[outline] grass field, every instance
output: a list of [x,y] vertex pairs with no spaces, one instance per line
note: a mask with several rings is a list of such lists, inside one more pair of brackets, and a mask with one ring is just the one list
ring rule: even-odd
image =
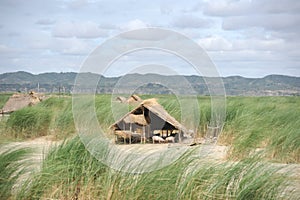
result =
[[[25,186],[31,185],[28,187],[24,187],[17,198],[22,199],[44,199],[48,198],[55,199],[275,199],[279,198],[282,193],[286,182],[285,176],[276,172],[281,168],[271,166],[264,162],[259,162],[259,157],[248,158],[235,163],[211,163],[200,160],[191,159],[192,151],[187,153],[174,163],[160,170],[143,174],[133,174],[115,171],[107,167],[90,155],[77,137],[54,149],[44,161],[42,171],[36,174]],[[292,193],[284,197],[294,198]]]
[[[219,139],[218,143],[224,145],[231,145],[230,157],[234,159],[238,159],[246,157],[259,148],[264,149],[267,157],[281,162],[292,163],[300,163],[300,136],[299,132],[300,128],[300,97],[227,97],[227,114],[224,129]],[[8,135],[12,135],[16,138],[26,138],[35,137],[52,134],[58,139],[62,139],[74,134],[75,130],[73,119],[71,97],[52,97],[35,106],[23,109],[13,113],[7,121],[5,128]],[[95,100],[96,107],[95,111],[101,126],[106,130],[114,121],[113,115],[111,109],[111,99],[110,95],[98,95]],[[204,136],[206,128],[209,124],[210,117],[211,113],[210,108],[210,97],[198,97],[200,108],[200,119],[198,127],[198,136]],[[181,120],[179,105],[175,96],[168,96],[160,95],[155,96],[168,112],[177,119]],[[148,98],[153,96],[141,96]]]
[[2,108],[7,101],[11,95],[12,94],[0,94],[0,108]]
[[[63,144],[53,149],[44,160],[41,171],[35,174],[20,192],[12,197],[19,199],[43,199],[47,198],[60,199],[183,199],[297,199],[292,192],[282,197],[288,179],[286,174],[277,172],[281,167],[275,167],[269,163],[290,163],[300,164],[300,158],[300,101],[300,97],[227,97],[227,114],[224,128],[217,145],[226,145],[230,147],[226,161],[218,162],[203,162],[197,159],[193,159],[192,151],[187,153],[171,165],[161,170],[140,175],[136,175],[114,171],[92,157],[78,138],[74,136],[76,132],[73,120],[72,105],[72,97],[52,97],[37,105],[14,112],[1,127],[1,137],[10,137],[23,140],[48,135],[58,140],[67,139]],[[95,111],[99,122],[106,130],[114,121],[111,106],[111,95],[97,95],[95,101]],[[198,97],[200,108],[200,120],[198,126],[198,137],[204,136],[210,121],[211,110],[209,97]],[[141,98],[156,97],[166,110],[177,119],[181,119],[179,105],[175,96],[160,95],[152,96],[146,95]]]

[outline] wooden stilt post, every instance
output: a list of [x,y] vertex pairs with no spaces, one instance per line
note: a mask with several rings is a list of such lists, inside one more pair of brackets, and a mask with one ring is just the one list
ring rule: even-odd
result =
[[145,138],[146,140],[145,135],[146,130],[145,132],[145,126],[143,126],[143,141],[144,139],[143,143],[145,144],[146,142]]
[[132,134],[130,132],[129,141],[130,145],[132,141],[132,140],[131,136],[132,138]]
[[147,138],[151,137],[150,136],[151,129],[150,131],[150,125],[148,125]]
[[179,134],[179,143],[181,143],[181,137],[182,131],[180,129]]
[[132,141],[131,142],[132,136],[132,123],[130,123],[130,137],[129,135],[130,145]]

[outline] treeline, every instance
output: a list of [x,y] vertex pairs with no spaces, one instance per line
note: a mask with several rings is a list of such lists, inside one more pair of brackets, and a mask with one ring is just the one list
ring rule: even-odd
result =
[[[84,73],[81,76],[86,82],[93,81],[99,82],[96,86],[92,86],[85,88],[80,91],[84,93],[95,92],[98,94],[109,94],[117,89],[118,93],[132,93],[132,92],[144,94],[170,94],[174,91],[166,86],[172,85],[181,94],[187,94],[210,95],[207,84],[213,84],[216,78],[196,76],[169,76],[154,74],[130,74],[120,77],[105,77],[97,74],[89,73]],[[300,96],[300,77],[295,77],[279,75],[270,75],[263,78],[246,78],[238,76],[225,77],[221,78],[227,95],[238,96]],[[64,73],[47,73],[35,75],[25,72],[16,72],[10,73],[0,74],[0,92],[27,92],[32,90],[37,92],[50,93],[72,93],[76,83],[77,73],[72,72]]]

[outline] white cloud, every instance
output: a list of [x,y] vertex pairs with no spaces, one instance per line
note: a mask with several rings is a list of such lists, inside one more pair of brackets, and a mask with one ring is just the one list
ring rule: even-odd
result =
[[49,19],[40,19],[36,21],[36,24],[43,25],[51,25],[55,23],[55,20]]
[[57,42],[57,44],[59,44],[58,49],[62,54],[66,54],[81,55],[88,55],[88,53],[90,53],[92,49],[90,45],[87,43],[81,40],[74,38],[70,38],[72,39],[59,39]]
[[170,15],[173,11],[173,9],[170,3],[164,3],[160,6],[160,10],[161,14],[166,15]]
[[263,51],[284,51],[286,50],[285,47],[289,47],[283,39],[261,39],[253,38],[247,39],[249,38],[246,39],[237,39],[232,42],[232,45],[235,50],[246,50]]
[[241,16],[229,17],[224,19],[222,27],[226,30],[230,30],[245,29],[253,27],[259,27],[263,28],[267,30],[286,31],[298,31],[300,30],[299,26],[300,22],[300,15],[284,14],[272,14],[268,15],[255,15],[250,17],[248,16]]
[[99,28],[104,29],[111,29],[114,30],[112,29],[117,29],[117,26],[115,24],[104,22],[105,23],[101,23],[99,26]]
[[214,36],[207,37],[197,40],[197,43],[202,46],[205,50],[210,51],[236,51],[234,52],[243,51],[250,53],[248,54],[253,54],[250,52],[257,52],[261,55],[261,51],[272,52],[279,52],[284,55],[285,54],[291,50],[296,48],[297,44],[289,43],[288,44],[285,40],[278,38],[273,38],[269,39],[265,38],[258,39],[260,38],[253,38],[235,39],[237,38],[231,39],[227,39],[218,35],[214,35]]
[[15,49],[17,48],[10,47],[4,44],[0,44],[0,54],[11,54],[18,53],[19,50]]
[[213,0],[207,2],[204,7],[204,14],[214,16],[234,16],[245,15],[268,14],[291,13],[299,13],[300,7],[300,1],[290,0],[284,0],[286,1],[278,0],[242,0],[238,1],[232,0]]
[[150,26],[150,25],[138,19],[135,19],[121,25],[120,28],[120,29],[124,31],[133,30],[141,28],[146,28]]
[[234,63],[235,62],[258,62],[256,63],[263,62],[276,61],[280,62],[285,60],[286,59],[284,55],[280,54],[279,52],[263,51],[257,51],[255,50],[247,49],[245,50],[237,50],[216,52],[211,52],[213,56],[213,60],[218,61],[226,61]]
[[106,31],[102,29],[95,23],[90,21],[84,22],[74,22],[65,21],[57,23],[53,29],[52,35],[56,37],[60,37],[67,38],[71,37],[84,38],[92,38],[105,37],[108,35],[107,31]]
[[203,47],[205,50],[212,51],[217,51],[230,50],[232,49],[232,45],[231,42],[230,42],[224,38],[216,35],[217,36],[206,37],[208,38],[203,38],[197,41],[199,45]]
[[213,0],[215,1],[208,1],[205,5],[204,10],[204,14],[208,15],[217,16],[232,16],[244,14],[247,12],[247,9],[249,2],[245,1],[235,1],[225,0],[217,1]]
[[87,5],[89,2],[88,0],[74,0],[70,1],[68,5],[70,6],[68,7],[75,9],[79,9]]
[[[144,28],[142,29],[133,31],[125,32],[122,34],[122,38],[125,41],[129,42],[128,45],[131,45],[130,40],[140,40],[141,42],[154,41],[162,41],[169,37],[168,33],[160,31],[160,29],[152,29],[151,33],[150,31],[149,33],[148,28]],[[149,29],[151,29],[150,27]]]
[[[299,62],[300,54],[299,48],[300,42],[300,1],[292,0],[205,0],[197,2],[192,0],[182,1],[138,1],[134,0],[124,1],[118,0],[114,1],[104,0],[74,0],[50,1],[31,0],[27,1],[15,0],[3,0],[0,4],[0,65],[13,69],[25,70],[31,68],[33,72],[63,70],[63,67],[79,65],[84,57],[102,41],[120,32],[142,28],[147,28],[151,26],[172,29],[189,36],[206,49],[216,62],[221,63],[226,74],[234,73],[244,66],[251,67],[251,70],[244,67],[240,74],[247,76],[248,71],[255,76],[255,71],[274,72],[270,67],[264,70],[263,66],[276,64],[278,72],[286,71],[292,75],[300,73],[300,66]],[[154,40],[168,38],[167,35],[155,34],[150,34],[145,31],[141,34],[137,32],[137,34],[129,33],[124,36],[125,39],[142,40],[137,42],[150,42]]]
[[40,34],[33,38],[25,38],[23,39],[27,41],[28,47],[27,45],[28,51],[32,54],[34,51],[37,55],[38,53],[45,54],[57,54],[66,55],[64,54],[71,55],[80,55],[87,56],[92,50],[95,46],[91,41],[87,39],[74,38],[59,38],[51,37],[45,34]]
[[193,15],[184,15],[177,17],[173,19],[172,25],[179,28],[207,28],[211,26],[213,22],[212,20],[208,19],[201,18]]

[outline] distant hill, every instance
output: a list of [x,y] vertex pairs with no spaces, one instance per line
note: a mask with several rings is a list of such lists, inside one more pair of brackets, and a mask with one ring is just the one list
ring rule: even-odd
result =
[[[183,76],[167,76],[155,74],[147,74],[143,75],[139,74],[129,74],[122,77],[104,77],[97,74],[89,73],[84,74],[87,80],[96,80],[100,77],[100,81],[97,87],[97,93],[112,93],[116,85],[119,93],[128,93],[134,90],[136,93],[151,94],[165,94],[172,93],[172,91],[164,85],[172,84],[180,93],[185,94],[192,87],[197,95],[209,95],[208,89],[203,77],[192,75],[194,76],[184,76],[185,80],[190,84],[190,87],[182,80]],[[27,92],[31,90],[47,93],[70,93],[73,89],[74,82],[78,73],[73,72],[61,73],[44,73],[35,75],[24,71],[20,71],[16,72],[0,74],[0,92]],[[270,75],[263,78],[246,78],[239,76],[232,76],[222,78],[227,95],[263,96],[275,95],[286,95],[300,96],[300,77],[296,77],[280,75]],[[213,82],[213,78],[205,78],[207,79]],[[162,79],[165,84],[160,84]],[[121,81],[123,84],[119,85],[117,84]],[[82,92],[89,92],[87,87],[87,91]],[[158,80],[156,81],[151,81],[149,80]]]
[[64,73],[44,73],[36,75],[34,75],[30,73],[22,71],[17,71],[19,72],[16,72],[0,74],[0,84],[22,84],[20,85],[27,84],[38,84],[36,83],[45,84],[73,84],[77,73],[72,72]]

